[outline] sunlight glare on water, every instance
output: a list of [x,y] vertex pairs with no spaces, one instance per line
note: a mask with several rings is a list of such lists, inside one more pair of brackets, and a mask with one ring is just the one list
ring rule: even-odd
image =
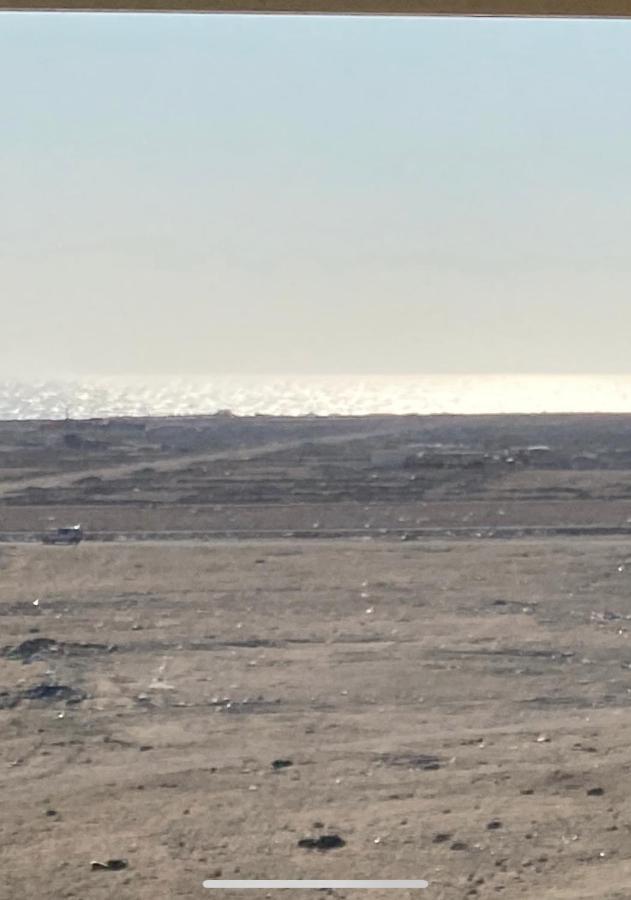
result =
[[308,415],[429,414],[463,414],[597,412],[631,412],[631,375],[450,375],[386,376],[229,376],[181,377],[122,377],[0,382],[0,419],[80,418],[130,416],[205,415],[228,409],[235,415]]

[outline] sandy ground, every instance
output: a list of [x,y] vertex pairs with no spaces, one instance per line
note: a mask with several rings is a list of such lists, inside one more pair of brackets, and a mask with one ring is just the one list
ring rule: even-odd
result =
[[[0,894],[1,900],[201,897],[204,878],[427,878],[426,897],[628,898],[631,890],[631,800],[626,787],[631,761],[631,647],[629,641],[631,550],[625,538],[509,541],[363,541],[103,544],[87,542],[75,549],[7,544],[0,547],[0,792]],[[346,844],[326,852],[299,847],[300,839],[336,833]],[[92,860],[126,859],[122,871],[91,870]],[[252,897],[251,892],[219,892],[222,898]],[[43,684],[57,693],[33,699]],[[293,763],[275,770],[273,760]]]
[[[627,900],[631,895],[631,804],[626,787],[631,764],[631,416],[387,417],[297,420],[219,416],[198,419],[0,423],[0,900],[162,900],[208,896],[201,883],[208,878],[427,879],[432,900],[478,897]],[[76,548],[43,546],[42,532],[80,521],[89,539]],[[338,846],[324,851],[304,844],[335,836]],[[117,870],[92,866],[123,859]],[[221,892],[219,900],[239,900],[239,893]]]

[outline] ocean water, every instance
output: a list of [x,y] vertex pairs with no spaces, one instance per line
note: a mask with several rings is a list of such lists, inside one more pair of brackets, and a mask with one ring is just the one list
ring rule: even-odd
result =
[[228,410],[237,415],[265,414],[284,415],[362,415],[374,413],[416,414],[449,413],[631,412],[631,375],[449,375],[363,376],[263,376],[151,377],[83,378],[79,380],[0,381],[0,419],[41,419],[127,416],[212,414],[220,410]]

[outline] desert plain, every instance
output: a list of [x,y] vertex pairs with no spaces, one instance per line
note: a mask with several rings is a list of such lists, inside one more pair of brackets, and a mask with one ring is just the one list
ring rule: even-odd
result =
[[[13,900],[193,898],[207,896],[204,879],[427,879],[430,900],[465,898],[631,898],[631,416],[241,418],[225,415],[190,418],[0,423],[0,899]],[[44,534],[80,522],[86,538],[76,547],[44,545]],[[371,899],[420,896],[416,891],[372,892]],[[221,900],[251,897],[253,892],[219,890]],[[362,896],[347,889],[327,892],[337,898]],[[307,899],[313,892],[297,891],[279,895]]]

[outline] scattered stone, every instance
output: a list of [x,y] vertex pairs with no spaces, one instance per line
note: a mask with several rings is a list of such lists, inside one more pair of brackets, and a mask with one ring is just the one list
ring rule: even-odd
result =
[[48,809],[45,814],[49,817],[54,817],[58,815],[57,811],[53,809]]
[[305,849],[311,849],[323,852],[343,847],[347,843],[337,834],[324,834],[314,837],[309,837],[298,840],[298,846]]
[[23,701],[32,701],[41,700],[47,702],[57,702],[64,701],[68,704],[78,704],[88,696],[82,691],[63,684],[40,683],[24,689],[13,692],[0,692],[0,709],[10,709],[16,707]]
[[111,859],[104,862],[93,860],[91,863],[91,867],[92,871],[99,870],[119,871],[128,868],[128,862],[124,859]]
[[402,753],[400,754],[385,754],[381,757],[381,761],[387,765],[419,769],[426,771],[431,771],[440,769],[440,761],[439,757],[429,754],[412,754]]
[[25,663],[31,661],[33,657],[41,653],[54,652],[58,651],[58,645],[56,640],[45,638],[33,638],[24,641],[14,647],[10,646],[2,649],[2,656],[11,659],[21,658]]
[[600,796],[604,795],[605,791],[602,787],[597,787],[587,790],[587,795],[590,796]]
[[486,826],[488,830],[495,830],[499,829],[503,827],[503,823],[498,819],[494,819],[489,821]]
[[614,621],[624,618],[621,614],[617,612],[609,610],[605,610],[603,611],[592,611],[590,615],[591,621],[602,622],[610,621]]
[[153,750],[155,748],[151,745],[142,745],[138,748],[140,752],[144,752]]
[[0,655],[9,659],[21,659],[24,664],[28,664],[34,660],[49,655],[88,655],[96,653],[107,653],[112,652],[117,648],[113,645],[84,642],[64,642],[44,637],[39,637],[26,640],[15,646],[7,646],[0,651]]
[[68,704],[76,704],[81,702],[86,699],[87,695],[83,690],[66,685],[54,683],[42,683],[26,689],[22,693],[23,698],[27,700],[44,700],[51,701],[63,700]]
[[456,851],[463,851],[468,849],[468,843],[461,841],[455,841],[450,845],[450,849]]
[[[279,707],[282,699],[266,700],[262,695],[254,698],[247,697],[242,700],[234,700],[228,697],[212,697],[208,704],[218,712],[223,712],[235,714],[265,712]],[[246,644],[240,645],[238,646],[246,646]]]
[[288,759],[275,759],[272,763],[272,769],[279,770],[293,766],[293,761]]
[[531,788],[527,788],[529,789],[523,789],[519,792],[523,795],[533,795],[535,791]]
[[541,743],[550,742],[550,738],[548,735],[542,734],[536,738],[536,742]]
[[175,690],[175,686],[163,680],[159,677],[153,679],[149,686],[149,690],[153,690],[170,691]]
[[437,844],[446,842],[452,838],[452,833],[443,833],[439,832],[434,835],[432,842]]

